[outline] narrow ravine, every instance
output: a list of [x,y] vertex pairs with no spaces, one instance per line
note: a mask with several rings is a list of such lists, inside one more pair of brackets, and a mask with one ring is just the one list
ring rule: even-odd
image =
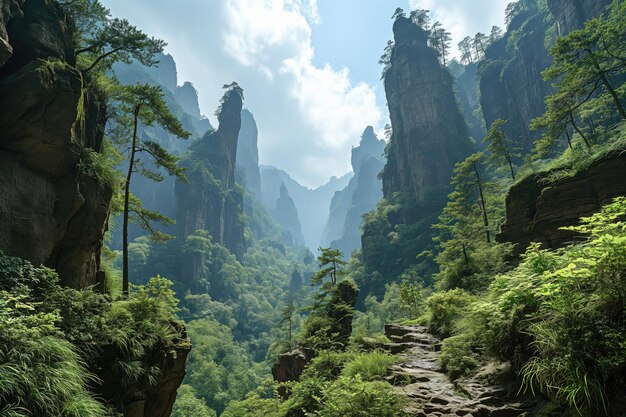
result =
[[472,417],[509,417],[534,415],[542,405],[541,399],[526,395],[517,395],[518,390],[513,379],[508,365],[504,363],[492,363],[484,367],[473,377],[460,379],[452,382],[442,370],[440,364],[441,355],[440,351],[441,341],[430,333],[426,327],[409,325],[386,325],[385,330],[386,335],[393,342],[386,345],[389,351],[399,356],[400,362],[389,369],[388,381],[409,400],[404,410],[411,416],[420,417],[451,416]]

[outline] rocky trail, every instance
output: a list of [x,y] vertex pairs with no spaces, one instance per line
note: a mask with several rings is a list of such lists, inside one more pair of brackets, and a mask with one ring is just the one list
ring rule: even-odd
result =
[[440,367],[441,341],[428,332],[428,328],[421,326],[395,325],[386,325],[385,330],[386,335],[392,342],[385,345],[388,351],[399,356],[400,362],[390,368],[387,378],[390,383],[409,400],[405,410],[410,416],[421,417],[449,416],[470,417],[502,417],[533,416],[547,404],[542,400],[528,395],[518,396],[515,381],[507,364],[490,364],[484,367],[474,376],[457,380],[452,382]]

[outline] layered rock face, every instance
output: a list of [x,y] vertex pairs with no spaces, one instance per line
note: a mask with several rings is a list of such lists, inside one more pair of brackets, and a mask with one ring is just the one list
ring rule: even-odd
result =
[[384,165],[384,141],[377,138],[372,127],[368,126],[364,131],[359,146],[352,149],[351,165],[354,175],[344,189],[335,193],[331,201],[330,212],[322,241],[322,245],[338,249],[348,256],[356,249],[360,248],[360,228],[364,214],[374,209],[382,197],[382,184],[378,176]]
[[242,169],[244,177],[241,182],[249,193],[258,200],[261,201],[261,182],[259,166],[258,145],[258,131],[256,123],[252,114],[249,110],[243,109],[241,115],[241,129],[239,135],[237,146],[237,153],[236,157],[238,166]]
[[367,217],[363,226],[362,243],[363,262],[369,271],[359,283],[363,293],[382,295],[385,283],[395,280],[409,268],[424,277],[430,276],[434,267],[426,258],[416,262],[416,256],[426,250],[432,249],[432,224],[436,222],[451,190],[450,182],[454,165],[472,153],[473,147],[466,125],[457,105],[453,90],[453,81],[449,71],[441,66],[434,50],[427,45],[427,36],[425,32],[406,18],[398,18],[393,25],[395,45],[392,51],[389,70],[385,73],[385,88],[393,132],[387,147],[387,161],[382,174],[384,205]]
[[91,175],[86,158],[89,152],[98,152],[101,148],[105,116],[105,105],[100,94],[86,83],[80,72],[73,68],[75,59],[72,42],[72,24],[57,4],[48,0],[2,1],[0,12],[0,124],[0,218],[0,247],[6,254],[23,258],[37,264],[43,264],[57,270],[64,285],[79,288],[97,284],[100,252],[107,221],[112,189]]
[[[221,110],[218,117],[220,127],[215,131],[209,132],[201,139],[192,144],[188,155],[181,163],[186,169],[187,183],[178,181],[176,185],[178,238],[182,242],[188,236],[199,230],[207,230],[215,242],[223,245],[241,260],[245,249],[243,213],[243,192],[241,187],[235,185],[235,170],[237,145],[241,122],[242,96],[235,91],[229,90],[222,99]],[[194,262],[182,262],[182,275],[189,284],[189,288],[193,288],[200,278],[199,271]]]
[[507,194],[506,203],[506,220],[497,239],[502,242],[516,243],[515,254],[523,253],[531,242],[540,242],[544,248],[558,248],[581,238],[568,231],[560,230],[561,227],[574,225],[578,223],[580,217],[589,216],[616,197],[626,195],[626,182],[623,177],[626,170],[626,156],[621,153],[614,153],[597,161],[585,169],[568,178],[546,185],[545,180],[551,173],[545,173],[529,177],[514,185]]
[[534,140],[539,136],[539,132],[533,132],[530,128],[531,121],[545,112],[544,97],[552,93],[549,83],[545,82],[541,74],[551,63],[550,51],[545,47],[553,43],[557,34],[564,35],[583,26],[586,20],[599,16],[611,1],[605,0],[575,0],[561,1],[548,1],[549,11],[535,7],[522,11],[513,18],[503,38],[493,43],[486,51],[486,57],[479,65],[480,83],[480,102],[487,128],[498,118],[509,121],[503,126],[505,133],[516,142],[523,154],[532,150]]
[[432,200],[432,193],[448,186],[454,165],[471,153],[472,148],[464,120],[458,109],[452,89],[452,78],[446,69],[442,68],[434,50],[427,46],[427,34],[407,18],[398,18],[393,25],[395,44],[391,58],[391,65],[385,77],[385,88],[393,134],[389,145],[388,158],[383,174],[383,191],[386,198],[397,192],[410,192],[418,203],[426,203]]

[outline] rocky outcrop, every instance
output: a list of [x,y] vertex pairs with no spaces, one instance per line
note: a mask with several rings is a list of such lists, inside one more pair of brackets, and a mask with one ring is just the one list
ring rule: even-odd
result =
[[544,248],[558,248],[581,238],[570,232],[559,228],[577,224],[580,217],[588,216],[599,210],[602,205],[610,202],[614,197],[626,195],[626,180],[624,176],[626,169],[626,156],[621,152],[615,152],[593,163],[588,167],[572,175],[557,181],[548,183],[547,179],[556,172],[547,172],[527,177],[512,187],[506,196],[506,220],[501,227],[501,232],[497,237],[498,241],[515,243],[515,254],[523,253],[531,242],[540,242]]
[[258,131],[256,123],[252,114],[249,110],[243,108],[241,116],[241,129],[239,135],[237,147],[237,165],[243,170],[243,177],[241,183],[253,197],[261,201],[261,182],[259,166],[258,143]]
[[[186,168],[187,182],[176,182],[177,212],[177,233],[180,241],[199,230],[206,230],[215,242],[223,245],[241,260],[245,250],[243,211],[243,189],[235,183],[236,148],[241,125],[242,95],[236,90],[230,89],[224,95],[218,117],[219,127],[216,131],[209,132],[201,139],[193,143],[188,154],[182,162],[182,166]],[[181,275],[193,292],[201,277],[197,262],[190,261],[182,263]]]
[[110,365],[116,361],[117,348],[111,346],[103,346],[101,355],[99,357],[99,367],[96,371],[100,381],[96,389],[98,395],[111,404],[126,417],[166,417],[170,416],[176,397],[177,390],[184,378],[187,357],[191,349],[191,345],[183,325],[177,322],[171,322],[172,332],[176,336],[168,346],[160,346],[152,352],[147,352],[142,365],[147,368],[158,367],[159,371],[156,381],[151,382],[146,378],[141,378],[129,386],[121,385],[119,379],[110,373]]
[[427,45],[427,34],[407,18],[397,18],[393,27],[395,42],[391,57],[391,64],[385,76],[385,89],[393,132],[389,145],[387,163],[383,172],[383,191],[386,199],[396,192],[410,192],[418,202],[426,202],[432,200],[432,193],[448,186],[454,165],[471,153],[472,148],[464,120],[458,109],[452,87],[452,78],[447,70],[440,65],[436,52]]
[[364,131],[359,146],[353,148],[351,160],[354,175],[344,189],[336,192],[331,200],[329,217],[324,230],[322,245],[332,247],[340,250],[347,256],[360,247],[360,231],[363,215],[374,209],[382,197],[382,183],[378,176],[384,165],[384,150],[385,142],[377,138],[372,127],[368,126]]
[[72,43],[72,25],[58,4],[48,0],[13,1],[2,1],[0,27],[0,55],[4,64],[0,68],[0,172],[3,180],[0,184],[0,247],[6,254],[23,258],[37,264],[44,264],[57,270],[63,284],[79,289],[98,282],[99,259],[112,193],[111,187],[95,178],[90,166],[89,153],[101,150],[106,105],[98,91],[87,85],[80,72],[73,67],[75,60]]
[[304,239],[301,232],[301,228],[297,210],[293,201],[289,194],[287,189],[283,183],[280,189],[280,195],[276,202],[276,207],[270,213],[274,219],[284,230],[283,242],[294,247],[300,247],[304,246]]
[[472,63],[468,65],[462,65],[454,61],[447,67],[455,78],[454,88],[460,110],[468,127],[471,136],[474,140],[478,147],[482,147],[482,140],[486,134],[484,119],[480,105],[480,99],[478,71],[478,63]]
[[457,105],[453,90],[453,80],[450,74],[439,62],[436,52],[428,46],[427,34],[408,19],[399,17],[393,25],[395,44],[391,52],[390,64],[385,76],[385,89],[393,133],[387,146],[387,162],[382,173],[384,205],[367,217],[363,227],[362,242],[363,261],[368,271],[359,283],[363,294],[374,294],[382,296],[384,284],[398,279],[409,267],[421,276],[427,277],[432,274],[434,266],[424,257],[416,261],[416,256],[426,250],[432,249],[432,225],[447,202],[447,196],[451,190],[450,181],[455,164],[464,159],[474,150],[464,119]]

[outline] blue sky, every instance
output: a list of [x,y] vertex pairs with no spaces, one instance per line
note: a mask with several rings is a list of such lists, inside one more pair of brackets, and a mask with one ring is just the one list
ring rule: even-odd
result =
[[441,20],[453,34],[453,45],[465,35],[479,31],[488,32],[493,24],[501,25],[507,0],[182,0],[102,0],[115,16],[126,18],[147,32],[168,42],[167,52],[173,55],[178,65],[179,84],[189,80],[198,89],[202,111],[214,122],[213,114],[222,93],[221,86],[235,80],[244,88],[247,106],[255,116],[259,130],[259,147],[261,163],[284,169],[305,186],[317,186],[327,181],[330,176],[343,174],[350,170],[350,148],[358,143],[361,133],[368,124],[381,131],[388,118],[378,59],[387,42],[392,36],[390,18],[396,7],[429,9],[436,20]]

